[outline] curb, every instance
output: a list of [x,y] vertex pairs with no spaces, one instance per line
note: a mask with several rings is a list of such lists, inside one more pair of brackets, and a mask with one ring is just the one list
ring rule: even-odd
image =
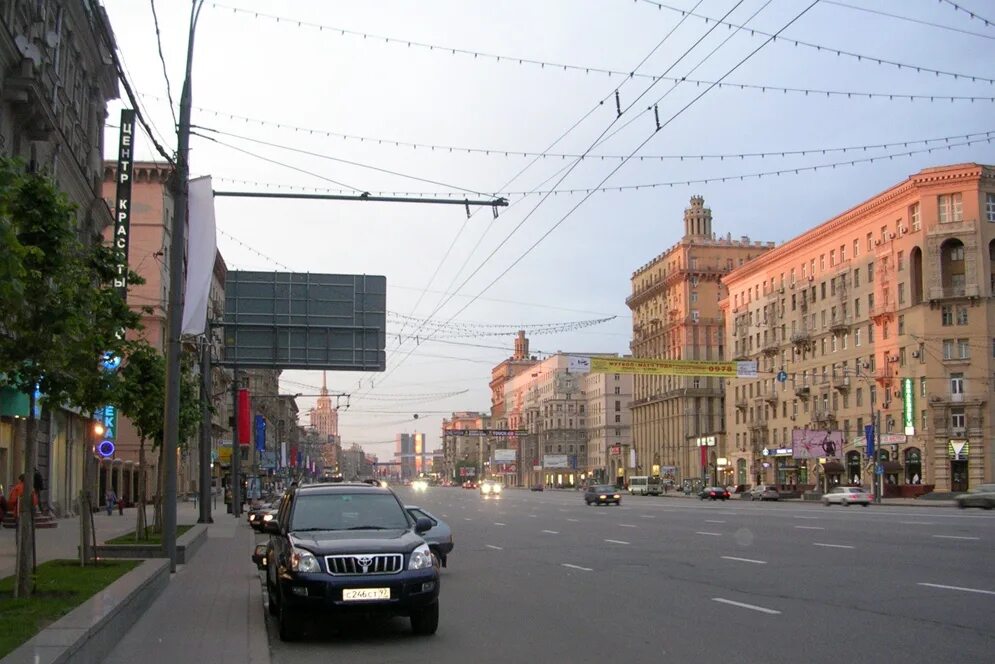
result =
[[102,662],[117,644],[123,634],[128,631],[166,587],[170,578],[168,560],[157,559],[146,561],[79,606],[0,660],[0,664],[59,664],[71,662],[85,664]]
[[[95,554],[98,558],[115,559],[161,559],[166,557],[165,553],[159,545],[109,544],[100,544],[95,549]],[[207,538],[207,524],[195,524],[192,528],[177,538],[176,548],[177,564],[186,564]]]

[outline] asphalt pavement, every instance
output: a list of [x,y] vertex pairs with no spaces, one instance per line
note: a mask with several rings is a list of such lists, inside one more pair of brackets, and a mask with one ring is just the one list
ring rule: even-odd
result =
[[440,629],[433,637],[413,637],[406,619],[336,625],[325,620],[302,643],[282,644],[270,619],[266,618],[273,663],[299,664],[346,657],[351,662],[497,662],[552,661],[601,663],[634,657],[656,661],[861,662],[915,661],[990,662],[995,648],[995,513],[885,505],[833,507],[804,503],[701,502],[694,500],[623,495],[622,506],[585,507],[581,493],[508,490],[500,499],[483,499],[476,491],[434,487],[423,493],[397,489],[403,500],[424,507],[452,526],[456,545],[442,574]]

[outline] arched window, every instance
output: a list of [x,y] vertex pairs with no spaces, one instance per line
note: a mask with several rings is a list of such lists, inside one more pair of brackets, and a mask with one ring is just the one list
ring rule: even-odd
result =
[[747,484],[747,464],[745,459],[741,458],[737,460],[737,477],[736,484]]
[[859,485],[861,482],[861,457],[859,451],[851,451],[846,454],[846,472],[845,483]]
[[995,296],[995,239],[989,245],[989,260],[990,282],[990,294]]
[[920,450],[916,448],[909,448],[904,452],[905,462],[906,484],[920,484],[923,482],[922,469],[922,459]]
[[[918,247],[914,247],[911,252],[910,257],[911,285],[911,303],[914,305],[920,304],[923,299],[923,283],[922,260],[922,250]],[[991,249],[995,251],[995,246]]]
[[964,294],[966,283],[965,254],[964,244],[955,237],[944,242],[940,247],[941,259],[941,279],[945,296],[955,296]]

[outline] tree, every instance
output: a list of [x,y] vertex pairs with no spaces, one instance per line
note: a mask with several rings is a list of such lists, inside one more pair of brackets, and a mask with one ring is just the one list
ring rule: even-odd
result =
[[[26,172],[19,163],[0,158],[0,236],[5,242],[0,268],[15,276],[15,283],[0,287],[0,311],[4,312],[0,334],[0,369],[8,385],[29,395],[29,410],[26,425],[24,471],[27,487],[19,506],[15,596],[30,597],[34,534],[30,484],[35,472],[37,421],[35,415],[37,399],[50,405],[73,404],[88,412],[111,399],[115,376],[101,369],[100,360],[106,352],[122,357],[128,345],[123,332],[140,327],[138,314],[129,310],[113,288],[114,256],[110,249],[94,244],[84,244],[78,239],[75,209],[46,176]],[[82,495],[81,510],[88,509],[87,497]]]

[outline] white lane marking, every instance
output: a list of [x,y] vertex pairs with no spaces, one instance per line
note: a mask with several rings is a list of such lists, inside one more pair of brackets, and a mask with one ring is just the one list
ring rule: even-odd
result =
[[820,517],[812,516],[807,516],[795,515],[795,517],[793,518],[799,519],[803,519],[816,520],[820,519]]
[[734,601],[722,598],[712,598],[712,601],[714,601],[730,605],[748,609],[772,615],[778,615],[782,612],[776,610],[749,604]]
[[563,512],[567,512],[570,510],[560,508],[558,511]]
[[934,538],[948,539],[963,540],[970,540],[975,541],[980,540],[980,537],[968,536],[963,536],[941,535],[933,535]]
[[899,524],[910,525],[934,525],[934,522],[911,521],[900,521]]
[[448,514],[442,514],[443,517],[448,517]]
[[573,569],[584,571],[593,571],[593,569],[566,563],[563,563],[562,566]]
[[716,512],[716,514],[721,515],[731,516],[735,516],[737,514],[734,512]]
[[640,515],[639,514],[640,518],[643,518],[652,519],[657,517],[654,515]]
[[464,520],[468,521],[472,521],[473,519],[469,517],[464,517]]
[[637,528],[638,526],[631,524],[617,524],[621,527],[624,527]]
[[507,524],[500,522],[494,522],[494,525],[497,526],[504,526]]
[[995,591],[962,587],[928,583],[918,583],[917,585],[935,588],[961,591],[968,592],[991,595],[995,595]]
[[795,528],[797,529],[818,530],[825,530],[825,528],[824,527],[812,526],[806,526],[796,525]]
[[722,560],[723,559],[734,561],[744,562],[756,564],[767,564],[766,561],[736,557],[728,556],[721,556]]
[[726,522],[723,520],[705,520],[705,523],[723,524]]
[[696,534],[700,535],[715,536],[721,536],[721,533],[710,532],[700,531],[696,531],[695,535]]
[[533,514],[529,514],[531,515],[527,515],[531,518],[537,518],[537,515]]
[[559,534],[559,532],[558,531],[548,530],[543,530],[540,532],[551,534]]
[[494,545],[488,544],[484,545],[488,548],[495,550],[503,550],[502,547]]
[[813,545],[822,547],[833,548],[850,549],[854,549],[855,547],[851,545],[845,545],[826,543],[822,543],[814,542]]
[[603,541],[610,543],[618,544],[623,545],[627,545],[630,543],[626,541],[617,540],[613,539],[606,539]]
[[572,518],[568,518],[567,521],[570,522],[579,522],[579,519]]

